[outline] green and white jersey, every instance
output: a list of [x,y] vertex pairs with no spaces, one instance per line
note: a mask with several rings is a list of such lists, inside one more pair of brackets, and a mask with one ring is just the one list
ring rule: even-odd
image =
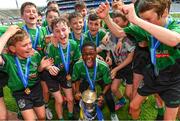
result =
[[[98,38],[96,33],[96,36],[92,36],[88,34],[91,32],[88,31],[85,33],[85,37],[84,42],[88,42],[91,41],[95,43],[97,47],[100,45],[102,40],[106,34],[107,33],[103,30],[101,28],[98,32]],[[105,59],[106,57],[106,51],[103,51],[98,54]],[[92,41],[91,39],[92,37]]]
[[[96,67],[97,65],[96,80],[95,79],[96,83],[98,81],[103,80],[105,84],[110,84],[112,81],[110,77],[110,70],[107,64],[104,62],[98,59],[96,59],[97,63]],[[88,81],[86,77],[86,72],[84,64],[84,62],[82,59],[77,62],[75,64],[73,68],[72,81],[75,81],[73,82],[81,80],[84,81]],[[91,79],[93,79],[94,72],[94,68],[90,68],[92,69],[88,69],[89,73]]]
[[[173,47],[168,46],[162,43],[161,43],[159,47],[157,48],[156,55],[156,62],[157,66],[159,69],[160,70],[164,69],[169,66],[175,64],[175,60],[180,58],[180,50]],[[149,33],[137,26],[133,25],[134,26],[130,26],[129,29],[125,28],[124,31],[128,33],[130,33],[134,36],[136,37],[134,38],[139,38],[139,40],[145,40],[146,37],[148,41],[148,45],[150,49],[151,47],[151,35]],[[178,33],[180,33],[180,22],[178,20],[171,18],[172,21],[171,22],[168,26],[167,28],[172,31],[174,31]]]
[[[90,37],[89,32],[88,30],[85,34],[84,42],[85,40],[85,42],[92,41],[96,44],[96,46],[99,46],[103,38],[106,34],[106,32],[101,29],[98,31],[98,41],[97,38],[97,36],[91,36]],[[97,41],[96,43],[96,39]],[[91,39],[92,37],[92,40]]]
[[146,37],[150,36],[150,34],[138,26],[137,25],[129,24],[127,27],[123,28],[123,29],[125,33],[130,35],[134,37],[135,39],[135,43],[137,43],[142,41],[146,41],[149,39]]
[[[175,65],[176,59],[180,59],[180,50],[174,47],[171,47],[166,45],[162,43],[161,43],[159,47],[157,48],[156,53],[156,61],[157,67],[161,70],[167,68],[167,67],[173,65],[174,63]],[[174,31],[180,34],[180,21],[178,21],[174,19],[172,19],[172,21],[168,26],[167,28],[172,31]],[[150,48],[151,46],[151,42],[149,41],[149,46]],[[151,39],[149,36],[149,40],[150,40]]]
[[[8,87],[13,91],[23,90],[24,88],[22,80],[21,82],[19,75],[18,77],[18,72],[17,67],[15,61],[15,56],[11,54],[3,54],[2,56],[5,62],[4,65],[2,65],[6,72],[8,73],[9,77],[8,83]],[[41,58],[40,54],[36,51],[35,52],[33,56],[31,56],[31,59],[29,67],[29,74],[28,83],[28,87],[30,87],[37,83],[38,80],[39,82],[38,69],[38,68],[40,64]],[[25,72],[25,71],[27,59],[19,59],[19,61],[21,65],[23,72],[24,74]]]
[[[60,55],[59,48],[54,46],[53,44],[49,44],[49,46],[47,48],[47,53],[48,57],[50,57],[54,59],[54,65],[57,65],[55,66],[60,67],[60,71],[62,69],[64,71],[65,71],[63,63]],[[81,55],[79,50],[79,46],[77,44],[74,40],[69,39],[70,45],[70,63],[72,64],[76,62],[80,57]],[[64,50],[63,48],[64,57],[65,55],[65,59],[66,61],[67,53],[67,46]]]
[[[45,42],[44,38],[45,38],[46,33],[47,33],[45,28],[43,27],[38,28],[40,29],[40,31],[39,35],[40,35],[38,39],[37,45],[35,49],[36,50],[39,52],[42,57],[46,54],[44,54],[44,49],[46,45]],[[36,29],[29,29],[29,33],[33,40],[32,41],[32,45],[33,45],[35,40],[36,34]]]
[[[85,34],[82,33],[81,36],[82,39],[79,40],[79,39],[76,39],[72,31],[69,35],[69,39],[72,39],[72,40],[76,41],[77,44],[79,46],[80,49],[80,44],[82,46],[85,42],[84,40],[85,39]],[[82,45],[81,44],[82,44]]]

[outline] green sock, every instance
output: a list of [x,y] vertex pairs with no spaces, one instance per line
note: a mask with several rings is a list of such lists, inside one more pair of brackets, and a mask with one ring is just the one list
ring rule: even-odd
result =
[[68,118],[72,118],[73,117],[73,113],[72,112],[68,112]]
[[163,116],[165,111],[164,108],[158,108],[158,115]]

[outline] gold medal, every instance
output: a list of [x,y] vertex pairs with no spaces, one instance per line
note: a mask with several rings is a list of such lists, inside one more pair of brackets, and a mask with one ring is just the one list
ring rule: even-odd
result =
[[31,91],[29,88],[26,88],[24,92],[28,95],[32,92]]
[[68,81],[72,80],[71,79],[71,75],[70,74],[66,75],[67,82]]

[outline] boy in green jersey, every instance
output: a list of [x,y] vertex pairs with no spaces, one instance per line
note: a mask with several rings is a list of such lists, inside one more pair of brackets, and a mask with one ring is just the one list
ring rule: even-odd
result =
[[[46,27],[45,26],[46,32],[45,41],[46,45],[45,49],[47,49],[48,45],[53,39],[52,29],[51,26],[53,19],[54,19],[59,17],[59,11],[55,9],[48,9],[46,13],[46,17],[47,23],[48,23]],[[41,83],[43,90],[43,94],[45,103],[46,113],[47,119],[51,120],[53,115],[52,115],[51,111],[48,107],[49,97],[49,93],[47,85],[45,81],[43,80],[42,79]]]
[[37,26],[38,12],[37,8],[35,4],[30,2],[26,2],[24,3],[23,3],[20,9],[21,14],[21,18],[24,20],[25,24],[22,28],[26,31],[27,31],[30,36],[32,44],[34,49],[38,51],[42,57],[44,56],[44,52],[45,44],[44,38],[46,34],[45,29],[42,27]]
[[82,45],[82,59],[75,63],[74,67],[73,68],[72,81],[74,81],[75,98],[76,100],[80,100],[81,95],[83,91],[87,90],[89,88],[96,87],[96,84],[100,85],[102,92],[99,96],[99,99],[98,104],[101,104],[104,99],[105,99],[109,109],[111,113],[111,120],[118,120],[118,118],[116,114],[115,113],[114,101],[111,92],[111,88],[110,90],[112,80],[111,79],[109,73],[110,75],[110,71],[108,65],[104,62],[96,58],[97,54],[96,49],[96,45],[92,42],[88,42]]
[[55,43],[49,45],[47,49],[48,57],[53,58],[54,60],[54,65],[48,67],[47,71],[44,71],[43,75],[44,79],[46,82],[50,91],[54,97],[55,99],[55,104],[56,112],[58,116],[59,119],[63,119],[63,112],[62,105],[63,101],[62,96],[60,90],[60,85],[65,95],[67,100],[68,112],[68,119],[71,120],[72,120],[73,116],[73,98],[71,82],[71,69],[73,65],[80,57],[79,47],[75,41],[69,39],[70,28],[68,26],[66,19],[62,18],[56,18],[58,19],[54,19],[52,23],[53,36],[54,36],[56,42],[53,42]]
[[17,103],[18,107],[21,112],[24,119],[25,120],[35,120],[36,118],[40,120],[45,120],[45,111],[43,99],[41,85],[40,87],[38,72],[40,72],[46,68],[46,66],[52,65],[52,60],[43,58],[42,61],[38,52],[33,49],[32,50],[32,45],[30,39],[28,35],[25,31],[20,29],[18,26],[14,25],[9,27],[7,31],[1,36],[0,41],[0,52],[1,54],[3,49],[6,44],[9,51],[7,54],[2,54],[0,57],[0,64],[5,70],[8,74],[9,75],[8,86],[11,89],[13,97],[14,97]]
[[[98,48],[98,46],[99,46],[103,38],[105,37],[106,33],[102,28],[101,30],[101,20],[97,15],[94,10],[92,10],[88,17],[88,26],[89,30],[85,32],[85,36],[84,40],[85,42],[90,41],[94,42]],[[98,58],[102,59],[100,60],[105,60],[106,58],[106,51],[103,51],[99,53]]]
[[84,22],[83,27],[83,33],[84,33],[88,30],[87,21],[87,15],[88,11],[86,5],[86,3],[82,1],[77,1],[74,7],[75,8],[75,12],[80,12],[83,17],[83,24]]
[[72,39],[77,42],[77,43],[79,47],[80,48],[81,48],[84,42],[84,34],[82,33],[84,24],[83,20],[83,16],[78,12],[72,12],[74,13],[70,13],[69,18],[68,17],[69,21],[69,22],[72,32],[70,34],[70,39]]
[[[141,36],[145,36],[149,39],[148,44],[150,49],[151,55],[151,60],[152,66],[147,66],[143,72],[144,78],[144,84],[138,90],[137,94],[130,104],[130,108],[133,119],[138,119],[140,112],[140,107],[143,101],[147,96],[151,94],[158,93],[165,103],[166,109],[164,116],[164,120],[175,120],[178,110],[180,102],[180,83],[179,79],[180,75],[179,71],[180,67],[180,52],[177,46],[180,42],[180,29],[179,22],[175,20],[171,17],[169,17],[169,12],[171,0],[142,0],[138,2],[138,13],[140,17],[136,15],[133,4],[123,6],[122,9],[123,13],[125,14],[129,21],[143,29],[132,30],[137,33]],[[112,21],[108,15],[109,7],[109,3],[102,3],[99,7],[97,11],[98,15],[103,18],[106,23],[112,32],[119,36],[124,36],[125,34],[122,28],[121,28],[116,25]],[[146,33],[150,33],[150,35]]]

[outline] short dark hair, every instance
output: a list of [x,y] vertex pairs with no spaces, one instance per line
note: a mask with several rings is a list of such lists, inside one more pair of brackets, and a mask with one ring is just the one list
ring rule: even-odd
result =
[[76,11],[71,13],[70,13],[68,17],[69,23],[71,20],[72,19],[78,17],[83,19],[83,17],[81,13]]
[[22,4],[20,9],[21,15],[23,15],[25,7],[28,6],[34,6],[38,12],[37,7],[34,3],[30,2],[26,2]]
[[47,7],[51,5],[52,4],[57,4],[57,2],[52,0],[47,3]]
[[53,31],[54,29],[54,28],[58,23],[62,23],[67,25],[68,27],[69,25],[69,24],[66,18],[58,17],[60,18],[56,18],[53,20],[52,21],[51,27]]
[[98,15],[97,15],[95,11],[92,10],[89,14],[88,18],[88,22],[90,20],[94,21],[100,19]]
[[112,18],[114,18],[118,17],[122,18],[123,21],[127,21],[128,20],[124,14],[120,11],[118,10],[116,10],[112,12]]
[[76,5],[74,7],[76,12],[77,9],[81,9],[81,10],[85,8],[87,8],[86,5],[87,4],[83,1],[78,1],[74,4]]
[[85,42],[82,46],[81,51],[82,54],[83,49],[88,46],[89,46],[93,47],[96,52],[96,44],[94,42],[88,41],[89,42]]
[[46,18],[49,12],[54,12],[58,13],[58,16],[60,16],[60,14],[58,10],[53,8],[52,9],[48,9],[46,12]]
[[165,9],[169,9],[168,10],[169,13],[171,2],[171,0],[139,0],[137,4],[138,12],[138,14],[145,12],[152,9],[157,13],[158,17],[161,17],[163,14],[165,10]]

